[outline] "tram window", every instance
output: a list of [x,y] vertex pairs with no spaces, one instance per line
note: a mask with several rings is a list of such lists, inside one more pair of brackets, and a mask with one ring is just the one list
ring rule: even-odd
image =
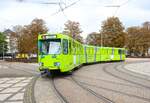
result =
[[68,40],[67,39],[63,39],[63,52],[64,54],[68,54]]
[[52,54],[60,54],[61,52],[61,40],[59,39],[52,39],[48,40],[42,40],[40,41],[41,43],[40,47],[41,45],[40,49],[40,53],[43,55]]
[[122,54],[125,54],[125,52],[126,51],[122,50]]
[[122,53],[121,49],[119,49],[118,52],[120,55]]
[[75,49],[75,43],[74,40],[72,46],[73,44],[73,54],[75,55],[76,50]]
[[69,48],[70,54],[72,54],[72,50],[71,41],[69,41]]

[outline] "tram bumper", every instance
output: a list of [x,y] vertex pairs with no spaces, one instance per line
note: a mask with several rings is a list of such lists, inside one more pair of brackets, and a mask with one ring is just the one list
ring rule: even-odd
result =
[[55,70],[59,70],[61,68],[59,66],[55,66],[51,67],[53,66],[48,67],[44,67],[43,66],[39,67],[40,72],[41,71],[45,71],[50,70],[48,71]]

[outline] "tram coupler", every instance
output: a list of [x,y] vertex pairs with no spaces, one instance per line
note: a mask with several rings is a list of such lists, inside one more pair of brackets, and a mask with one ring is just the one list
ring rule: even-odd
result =
[[45,71],[48,76],[51,76],[51,72],[47,69]]

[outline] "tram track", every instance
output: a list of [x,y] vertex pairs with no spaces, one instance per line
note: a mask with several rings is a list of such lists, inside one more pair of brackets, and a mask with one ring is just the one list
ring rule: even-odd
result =
[[115,71],[111,71],[107,70],[106,66],[104,69],[103,67],[103,71],[112,76],[120,79],[128,82],[136,85],[139,86],[149,89],[150,89],[150,87],[146,85],[139,83],[136,81],[137,82],[130,80],[132,79],[130,79],[123,78],[127,76],[122,77],[124,76],[119,76],[115,74],[121,73],[119,74],[121,75],[125,75],[120,71],[119,71],[116,69],[120,64],[119,65],[115,65],[114,68],[110,68],[112,69],[118,72],[119,73],[112,73]]
[[51,83],[55,92],[55,93],[59,99],[60,99],[61,103],[69,103],[69,101],[64,97],[66,96],[62,96],[64,95],[57,89],[55,82],[54,77],[51,77],[50,80]]
[[[117,93],[131,97],[137,98],[138,99],[142,99],[142,100],[150,102],[150,99],[148,98],[146,98],[139,96],[127,93],[116,90],[108,88],[103,87],[98,85],[91,84],[86,82],[81,81],[77,81],[81,84],[83,85],[87,85],[83,87],[89,88],[88,89],[90,88],[87,87],[86,86],[92,87],[99,89],[101,89],[111,92],[109,91],[116,93]],[[93,91],[94,90],[92,90],[92,91]],[[91,89],[90,89],[90,90],[91,90]]]
[[[61,77],[61,80],[63,78],[65,80],[69,80],[70,81],[75,85],[76,85],[81,88],[86,92],[88,92],[95,97],[99,99],[105,103],[115,103],[115,102],[111,100],[108,98],[107,98],[100,94],[85,86],[79,81],[72,76],[70,77],[69,75],[69,79],[65,78],[66,77]],[[51,76],[50,81],[57,96],[61,101],[61,103],[71,103],[73,102],[68,102],[71,101],[71,100],[68,101],[66,98],[63,93],[61,93],[57,87],[56,82],[55,84],[55,79],[57,79],[57,76],[56,78],[52,77]],[[100,103],[102,102],[97,102]],[[95,101],[94,103],[96,103]]]
[[85,79],[89,80],[87,79],[94,80],[101,81],[106,83],[118,85],[130,87],[134,87],[133,86],[137,88],[142,88],[139,86],[137,86],[123,83],[117,82],[115,82],[108,80],[96,78],[92,78],[85,76],[77,75],[73,75],[76,77]]
[[150,79],[147,78],[150,78],[150,76],[149,76],[135,72],[129,70],[124,67],[124,65],[121,65],[121,69],[117,68],[115,69],[118,71],[133,77],[138,78],[144,80],[148,82],[150,82]]
[[81,84],[81,82],[76,79],[72,76],[71,77],[72,81],[73,81],[79,86],[83,89],[87,91],[98,98],[102,100],[106,103],[115,103],[115,102],[111,100],[108,98],[107,98],[100,94],[85,86]]
[[[92,87],[92,93],[93,91],[93,87],[97,88],[98,89],[102,89],[104,90],[113,92],[119,94],[117,93],[124,95],[129,96],[127,97],[132,97],[138,99],[140,99],[144,101],[150,102],[150,98],[148,97],[146,97],[134,94],[131,92],[132,93],[128,92],[124,92],[109,88],[97,85],[94,85],[86,81],[84,81],[85,77],[83,76],[82,78],[82,75],[78,77],[78,75],[73,75],[73,76],[81,79],[82,80],[78,80],[76,79],[78,83],[79,84],[87,88],[91,90],[90,87]],[[146,87],[146,88],[150,88],[149,87],[144,85],[144,87],[138,84],[141,84],[139,83],[133,82],[129,80],[124,79],[126,80],[125,81],[130,83],[133,84],[135,84],[133,85],[124,84],[126,85],[123,84],[125,83],[116,83],[115,81],[116,86],[117,84],[122,86],[128,86],[128,89],[130,86],[135,87],[133,86],[135,85],[136,88],[143,89]],[[98,78],[95,79],[101,81],[102,81],[110,83],[111,82],[112,84],[115,82],[110,81],[106,80],[102,80]],[[105,69],[109,66],[105,65],[106,66],[102,67],[102,69],[105,73],[110,75],[109,73],[108,74],[106,70]],[[123,79],[122,78],[122,77],[115,76],[117,78],[121,80],[125,80]],[[94,79],[89,77],[85,78],[87,79],[96,80]],[[117,66],[116,64],[114,68],[113,66],[113,69],[117,69],[115,68],[118,67],[118,63]],[[111,76],[115,77],[114,76],[115,72],[112,76],[111,74]],[[109,69],[111,69],[110,67]],[[107,71],[109,72],[109,70]],[[112,71],[111,73],[113,73]]]

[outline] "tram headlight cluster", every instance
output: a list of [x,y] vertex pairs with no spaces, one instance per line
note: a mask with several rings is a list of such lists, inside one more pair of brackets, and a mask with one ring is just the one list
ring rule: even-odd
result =
[[39,62],[39,66],[43,66],[43,63],[41,62]]
[[60,62],[54,62],[54,66],[60,66]]

